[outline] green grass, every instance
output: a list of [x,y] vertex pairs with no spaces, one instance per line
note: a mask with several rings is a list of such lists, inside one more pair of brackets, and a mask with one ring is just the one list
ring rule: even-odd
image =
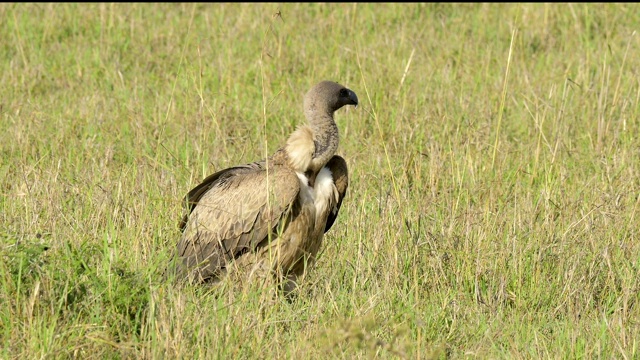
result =
[[[0,340],[0,358],[506,358],[639,358],[640,336],[640,75],[639,5],[472,5],[359,5],[5,4],[0,5]],[[354,89],[362,105],[336,114],[342,140],[339,151],[350,165],[350,187],[337,222],[325,238],[320,259],[293,302],[282,301],[254,287],[177,288],[161,279],[163,270],[179,238],[182,196],[205,176],[224,167],[257,160],[276,149],[303,120],[301,98],[311,85],[328,78]]]

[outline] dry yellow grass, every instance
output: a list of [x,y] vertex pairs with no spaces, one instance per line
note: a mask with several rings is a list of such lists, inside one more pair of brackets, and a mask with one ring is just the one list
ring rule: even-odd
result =
[[[638,207],[640,201],[639,44],[639,5],[543,4],[506,5],[240,4],[4,4],[0,6],[0,348],[1,358],[465,358],[637,358],[640,337]],[[277,301],[253,287],[175,288],[160,276],[179,236],[180,199],[194,184],[217,169],[258,159],[277,148],[303,119],[301,98],[310,85],[324,79],[336,80],[357,92],[363,104],[337,118],[342,137],[339,153],[347,159],[352,179],[338,221],[326,238],[321,257],[294,302]]]

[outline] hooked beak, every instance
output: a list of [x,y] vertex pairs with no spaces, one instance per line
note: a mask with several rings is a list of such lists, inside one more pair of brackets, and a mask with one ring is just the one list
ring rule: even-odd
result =
[[358,98],[356,94],[352,90],[348,90],[349,92],[348,97],[351,102],[352,106],[353,105],[355,106],[353,107],[357,109],[358,105]]

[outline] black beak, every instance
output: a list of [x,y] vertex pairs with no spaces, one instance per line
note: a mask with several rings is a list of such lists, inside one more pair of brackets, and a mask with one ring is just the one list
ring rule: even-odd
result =
[[357,108],[358,104],[358,98],[356,94],[351,90],[347,89],[348,91],[348,97],[351,102],[350,104]]

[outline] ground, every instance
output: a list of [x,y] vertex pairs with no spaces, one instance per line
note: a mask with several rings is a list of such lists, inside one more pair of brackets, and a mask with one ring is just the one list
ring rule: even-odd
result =
[[[501,358],[638,358],[640,334],[640,246],[637,213],[640,197],[640,119],[639,5],[567,4],[209,4],[2,4],[0,10],[0,356],[4,358]],[[241,286],[228,282],[216,287],[176,287],[161,276],[178,239],[183,195],[207,175],[225,167],[257,160],[274,151],[303,120],[302,97],[313,84],[325,79],[337,81],[358,93],[358,109],[341,109],[336,115],[341,137],[339,152],[350,166],[351,182],[337,221],[326,237],[317,265],[301,283],[297,297],[289,302],[254,285]]]

